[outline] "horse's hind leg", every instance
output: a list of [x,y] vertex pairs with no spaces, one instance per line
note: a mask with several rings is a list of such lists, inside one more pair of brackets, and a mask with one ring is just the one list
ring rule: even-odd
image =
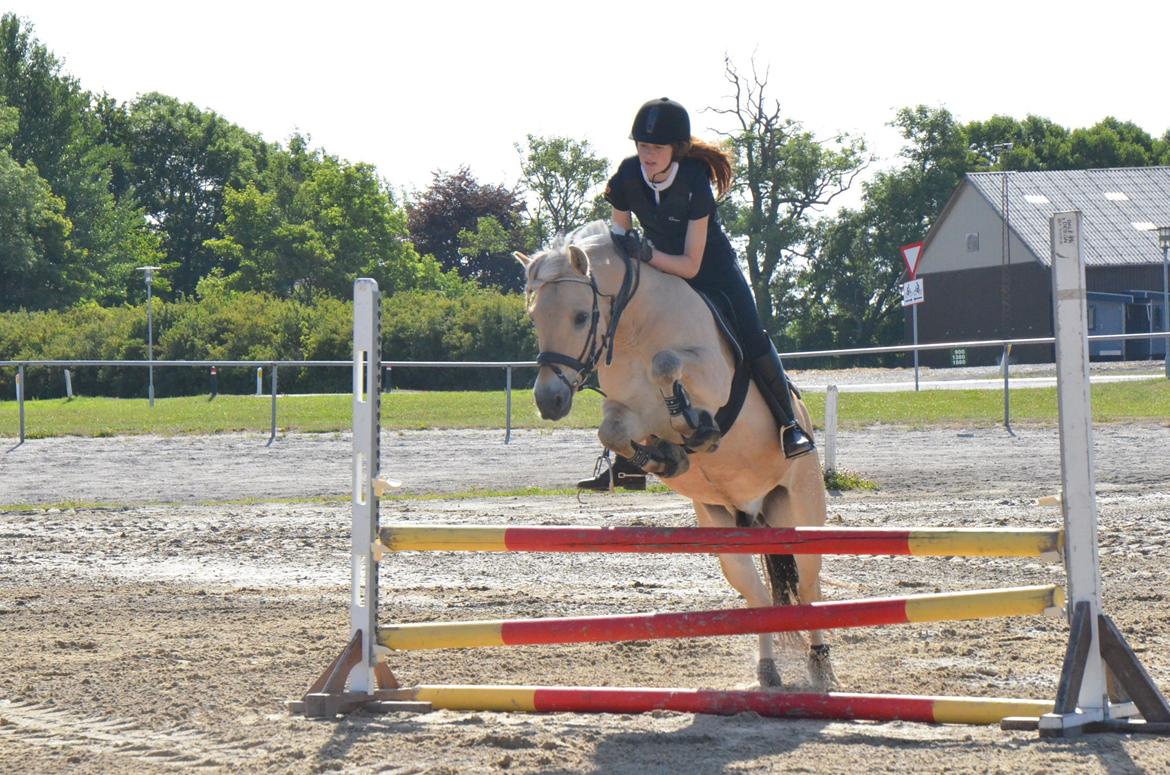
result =
[[[717,556],[724,576],[734,589],[741,594],[749,607],[764,607],[772,605],[771,594],[756,569],[751,554],[722,554]],[[774,646],[771,633],[762,633],[758,635],[759,651],[757,666],[757,676],[761,688],[782,686],[782,681],[776,666]],[[737,523],[731,511],[721,506],[694,502],[699,525],[705,527],[733,527]]]
[[[820,526],[824,524],[826,508],[823,481],[815,456],[808,456],[795,464],[802,468],[793,478],[789,489],[777,488],[765,500],[765,513],[768,524],[773,527]],[[809,647],[807,662],[809,678],[814,688],[819,691],[828,691],[838,688],[838,681],[830,659],[830,648],[826,641],[824,630],[809,630]],[[801,554],[794,557],[797,575],[796,590],[799,603],[808,605],[822,600],[820,578],[822,555]]]

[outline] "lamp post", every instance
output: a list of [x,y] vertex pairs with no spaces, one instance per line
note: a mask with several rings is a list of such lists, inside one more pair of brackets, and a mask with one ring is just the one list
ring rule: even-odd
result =
[[[1156,230],[1163,257],[1163,288],[1162,315],[1163,331],[1170,334],[1170,226],[1159,226]],[[1165,341],[1165,369],[1167,378],[1170,379],[1170,335]]]
[[[1003,168],[1002,156],[1015,147],[1013,141],[991,144],[989,150],[995,154],[996,163],[1001,169],[1001,208],[1002,212],[1001,235],[1001,334],[1005,339],[1009,337],[1010,313],[1010,274],[1011,270],[1010,243],[1010,170]],[[1006,352],[1002,367],[1006,370],[1008,366]]]
[[154,272],[161,268],[156,266],[138,267],[138,271],[143,271],[147,291],[148,341],[148,395],[149,405],[152,409],[154,405],[153,362],[153,336],[152,313],[152,285]]

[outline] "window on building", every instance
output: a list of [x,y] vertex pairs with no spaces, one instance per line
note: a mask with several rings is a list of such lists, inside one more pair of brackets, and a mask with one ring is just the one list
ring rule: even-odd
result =
[[951,353],[951,365],[955,367],[966,366],[967,364],[967,353],[966,349],[954,349]]

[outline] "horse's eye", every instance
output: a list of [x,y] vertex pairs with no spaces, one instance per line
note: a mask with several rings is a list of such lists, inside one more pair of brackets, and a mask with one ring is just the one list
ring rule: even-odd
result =
[[578,311],[574,317],[574,323],[576,327],[583,327],[586,323],[588,319],[588,315],[582,311]]

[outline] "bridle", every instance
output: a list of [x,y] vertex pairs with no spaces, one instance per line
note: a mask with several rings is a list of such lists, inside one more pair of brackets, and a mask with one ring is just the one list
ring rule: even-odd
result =
[[[592,271],[585,277],[567,277],[550,280],[544,284],[575,283],[589,284],[592,292],[592,304],[590,328],[581,352],[576,358],[554,351],[541,351],[536,359],[539,366],[549,368],[565,386],[575,393],[588,387],[585,383],[596,370],[603,352],[606,356],[605,365],[611,365],[613,355],[615,334],[622,314],[636,292],[640,282],[640,262],[618,250],[625,264],[625,274],[617,294],[609,295],[600,292]],[[600,301],[603,297],[611,300],[610,311],[605,333],[599,336],[598,329],[600,318]],[[567,366],[578,373],[571,381],[563,372],[559,366]]]

